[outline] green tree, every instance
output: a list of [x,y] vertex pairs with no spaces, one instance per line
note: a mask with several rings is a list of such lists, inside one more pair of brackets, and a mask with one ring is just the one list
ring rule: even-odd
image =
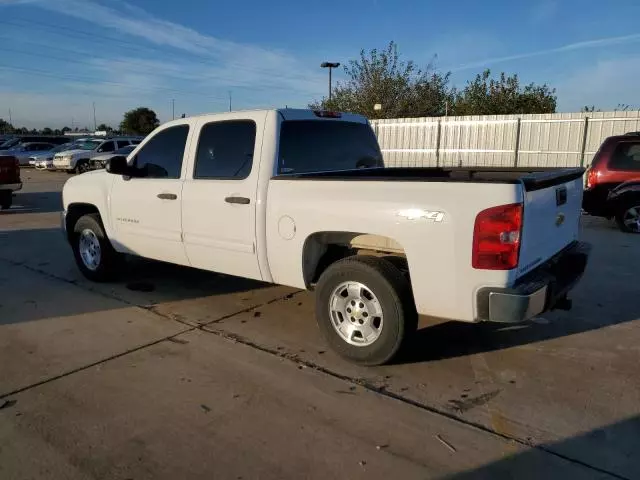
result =
[[10,133],[14,133],[14,127],[8,122],[3,119],[0,118],[0,132],[6,134]]
[[64,127],[63,127],[61,131],[62,131],[63,135],[64,134],[68,132],[70,132],[73,130],[70,127],[66,126]]
[[132,134],[147,135],[159,125],[159,121],[155,112],[147,107],[139,107],[125,113],[123,120],[120,125],[120,130],[125,133]]
[[[423,70],[412,61],[402,61],[397,46],[392,40],[384,51],[374,49],[368,52],[361,50],[359,60],[352,60],[343,68],[348,80],[344,82],[338,82],[332,92],[332,99],[325,98],[309,105],[313,109],[337,110],[358,113],[371,118],[388,118],[444,115],[446,103],[452,100],[449,84],[449,73],[442,73],[435,71],[432,64],[428,64]],[[378,110],[374,109],[375,104],[380,104],[382,108]]]
[[491,73],[488,69],[477,75],[474,80],[470,81],[463,90],[454,93],[453,115],[486,115],[555,113],[557,97],[554,90],[547,85],[536,85],[532,83],[522,87],[519,80],[518,75],[507,76],[503,71],[497,79],[491,77]]
[[97,131],[105,131],[109,132],[113,130],[113,128],[103,123],[99,125],[98,124]]
[[47,127],[46,127],[42,129],[42,134],[45,135],[51,135],[53,134],[53,130],[51,128]]

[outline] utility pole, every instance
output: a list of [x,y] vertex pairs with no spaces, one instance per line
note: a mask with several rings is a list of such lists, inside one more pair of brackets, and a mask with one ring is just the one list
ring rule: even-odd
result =
[[9,122],[12,126],[12,112],[10,107],[9,110]]
[[339,62],[324,62],[320,65],[322,69],[323,68],[328,68],[329,70],[329,101],[331,101],[332,95],[332,70],[333,68],[337,68],[341,65],[340,64]]
[[94,128],[94,132],[97,131],[96,111],[95,106],[95,102],[93,102],[92,107],[93,105],[93,110]]
[[232,92],[230,91],[228,91],[229,97],[229,112],[233,111],[232,110]]
[[175,99],[172,99],[172,119],[175,119]]

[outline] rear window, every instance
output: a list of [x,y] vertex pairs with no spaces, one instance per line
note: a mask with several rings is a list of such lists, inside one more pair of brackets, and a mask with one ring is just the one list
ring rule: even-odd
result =
[[291,173],[303,173],[346,170],[384,166],[383,160],[377,140],[369,124],[315,120],[308,121],[284,121],[281,126],[279,156],[278,173],[284,174]]
[[640,142],[623,142],[617,146],[611,158],[609,168],[612,170],[635,171],[640,171]]

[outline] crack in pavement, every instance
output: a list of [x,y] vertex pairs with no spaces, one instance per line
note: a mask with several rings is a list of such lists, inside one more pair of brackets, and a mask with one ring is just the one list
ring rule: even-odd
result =
[[340,380],[360,386],[373,393],[381,395],[428,412],[451,420],[500,438],[504,440],[541,451],[582,467],[622,480],[632,480],[613,472],[609,471],[555,451],[542,445],[533,444],[515,436],[496,431],[481,424],[458,417],[448,412],[387,390],[385,386],[378,386],[364,379],[351,377],[300,358],[297,354],[275,349],[258,344],[240,335],[223,330],[217,330],[202,328],[203,331],[275,356],[280,357]]
[[182,331],[133,348],[18,389],[6,394],[0,394],[0,400],[29,390],[88,369],[145,349],[193,331],[199,330],[271,355],[279,357],[348,383],[358,385],[369,391],[448,419],[521,446],[538,450],[566,461],[620,480],[631,480],[626,477],[580,460],[557,452],[543,445],[537,445],[515,436],[510,435],[460,417],[431,405],[423,403],[390,391],[384,386],[378,386],[364,379],[351,377],[301,358],[297,354],[279,350],[258,344],[240,335],[212,327],[218,322],[235,316],[294,296],[305,291],[300,290],[224,316],[195,326],[176,318],[172,315],[159,312],[152,306],[139,305],[113,295],[81,285],[76,282],[30,266],[22,262],[17,262],[1,257],[0,259],[14,266],[18,266],[53,279],[74,285],[82,290],[100,295],[132,307],[138,308],[189,327]]

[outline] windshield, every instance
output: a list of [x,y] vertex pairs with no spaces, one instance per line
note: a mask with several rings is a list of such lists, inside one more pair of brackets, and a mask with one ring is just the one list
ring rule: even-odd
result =
[[56,153],[61,152],[67,150],[73,149],[75,146],[76,145],[72,143],[68,143],[56,147],[51,150],[51,152]]
[[85,141],[87,142],[82,142],[77,144],[74,148],[80,149],[83,150],[93,150],[97,148],[103,142],[99,141]]
[[380,149],[376,138],[370,126],[362,123],[311,120],[307,121],[283,121],[280,136],[279,173],[302,173],[326,171],[347,170],[362,168],[380,167],[384,166]]
[[11,139],[5,142],[1,145],[0,144],[0,149],[8,149],[12,148],[20,142],[20,139],[18,138],[14,138],[16,139]]
[[114,153],[122,155],[126,155],[130,153],[134,150],[136,146],[134,145],[129,145],[116,150]]

